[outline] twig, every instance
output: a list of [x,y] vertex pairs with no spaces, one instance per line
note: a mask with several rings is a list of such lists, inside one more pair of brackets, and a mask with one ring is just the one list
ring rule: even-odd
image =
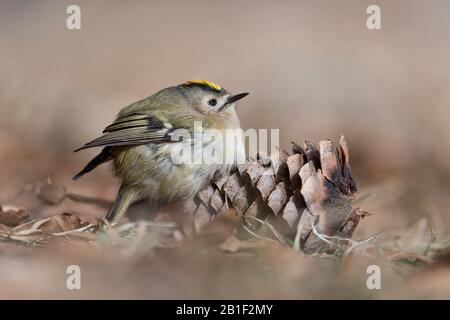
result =
[[62,236],[72,234],[72,233],[83,232],[95,226],[96,225],[90,224],[87,225],[83,227],[81,227],[77,229],[70,230],[62,232],[54,233],[51,234],[54,236]]
[[428,264],[432,264],[433,262],[434,261],[430,258],[426,256],[414,253],[397,252],[392,254],[387,257],[388,261],[394,261],[406,259],[416,259]]
[[279,242],[285,245],[288,245],[285,240],[277,230],[271,224],[256,217],[252,216],[239,215],[242,217],[252,219],[260,223],[265,226],[267,226],[274,236],[276,237]]
[[[356,241],[350,238],[345,238],[337,236],[329,236],[318,232],[315,226],[314,220],[315,217],[307,210],[313,217],[313,219],[311,219],[311,225],[313,232],[318,238],[327,243],[335,247],[344,251],[344,255],[350,253],[353,249],[374,239],[379,235],[379,233],[372,236],[364,240],[358,241]],[[344,241],[350,243],[350,247],[345,250],[343,248],[339,247],[339,245],[331,241],[328,240],[330,239],[340,241]]]
[[263,240],[276,243],[280,243],[279,242],[274,240],[270,238],[269,238],[259,235],[248,228],[247,226],[243,225],[243,227],[248,233],[257,238]]

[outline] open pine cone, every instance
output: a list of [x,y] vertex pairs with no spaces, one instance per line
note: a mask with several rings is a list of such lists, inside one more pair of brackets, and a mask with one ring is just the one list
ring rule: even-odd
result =
[[192,216],[196,230],[216,216],[232,208],[243,217],[244,225],[256,231],[261,225],[260,221],[266,221],[276,228],[283,236],[293,239],[297,235],[300,241],[300,248],[307,253],[319,252],[328,249],[326,238],[336,236],[349,239],[363,214],[351,203],[358,188],[353,179],[349,163],[348,145],[342,135],[338,148],[329,140],[321,141],[317,147],[309,141],[304,141],[304,148],[294,143],[292,154],[282,151],[273,154],[268,158],[260,158],[256,161],[239,166],[228,175],[217,177],[193,199],[186,204],[187,210]]

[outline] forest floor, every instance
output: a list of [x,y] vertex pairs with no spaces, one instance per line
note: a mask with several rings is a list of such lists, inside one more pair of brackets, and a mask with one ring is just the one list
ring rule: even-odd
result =
[[[0,152],[1,169],[0,190],[2,208],[0,230],[0,298],[166,298],[189,299],[213,298],[250,299],[311,299],[450,298],[450,239],[447,232],[448,218],[441,208],[448,204],[448,185],[437,173],[429,172],[426,178],[389,177],[360,182],[360,193],[355,204],[372,214],[361,221],[353,237],[354,241],[365,240],[354,248],[331,255],[327,254],[306,255],[287,244],[251,236],[244,237],[237,231],[240,221],[232,210],[216,218],[201,232],[193,237],[183,237],[173,222],[161,219],[151,222],[131,222],[125,219],[118,227],[99,230],[95,227],[106,213],[107,207],[114,197],[118,183],[109,177],[106,169],[97,175],[75,183],[70,181],[71,174],[77,170],[79,164],[58,155],[45,155],[31,148],[20,149],[12,144],[4,144]],[[79,266],[81,273],[80,290],[71,290],[69,281],[73,265]],[[379,282],[372,277],[379,271]]]

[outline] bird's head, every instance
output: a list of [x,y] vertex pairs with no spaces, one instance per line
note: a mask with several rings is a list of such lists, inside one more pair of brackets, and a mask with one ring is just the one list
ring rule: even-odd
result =
[[234,95],[231,94],[221,86],[206,80],[190,80],[176,87],[186,99],[191,107],[200,113],[206,116],[221,118],[226,118],[231,116],[235,117],[235,103],[241,99],[248,95],[248,93],[242,93]]

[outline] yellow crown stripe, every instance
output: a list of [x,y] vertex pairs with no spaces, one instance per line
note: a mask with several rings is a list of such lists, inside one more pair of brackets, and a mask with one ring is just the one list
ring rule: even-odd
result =
[[208,87],[214,90],[218,91],[222,91],[222,87],[219,85],[207,80],[190,80],[185,83],[185,85],[195,85],[195,84],[199,85],[203,85]]

